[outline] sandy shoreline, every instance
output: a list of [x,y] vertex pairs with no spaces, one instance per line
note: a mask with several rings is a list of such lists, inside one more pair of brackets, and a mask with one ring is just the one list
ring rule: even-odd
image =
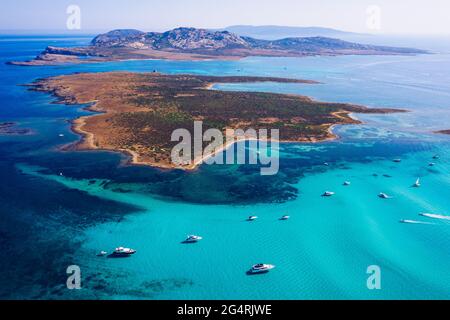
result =
[[[112,136],[109,121],[112,116],[123,113],[146,112],[133,104],[124,105],[119,98],[111,104],[109,91],[112,84],[118,88],[129,88],[129,81],[148,81],[140,80],[141,76],[135,80],[136,75],[132,73],[106,73],[92,74],[86,73],[80,74],[42,79],[33,84],[33,90],[41,91],[50,93],[58,98],[56,103],[69,105],[78,104],[85,104],[84,109],[94,113],[82,116],[72,121],[70,130],[81,136],[81,140],[59,149],[66,150],[102,150],[122,153],[129,156],[127,163],[134,165],[143,165],[166,169],[195,170],[208,159],[242,141],[259,140],[253,136],[241,137],[234,136],[234,140],[225,142],[210,154],[203,154],[185,165],[179,165],[172,163],[170,152],[172,144],[160,148],[157,144],[141,144],[138,140],[134,144],[124,143],[113,138],[120,138],[122,134],[128,134],[129,131],[120,131],[121,126],[117,126]],[[314,129],[304,134],[294,134],[288,135],[276,142],[283,143],[315,143],[334,140],[340,137],[333,133],[333,129],[336,125],[357,124],[362,122],[349,116],[356,112],[385,113],[402,111],[395,109],[374,109],[370,111],[365,107],[349,104],[344,104],[331,111],[322,115],[331,121],[314,124]],[[263,77],[252,79],[247,79],[253,77],[223,77],[222,81],[273,81],[307,83],[317,83],[310,80],[304,80]],[[302,95],[275,95],[274,104],[281,98],[299,98],[298,103],[308,106],[314,106],[315,100]],[[272,121],[281,121],[276,117],[262,113],[258,124],[260,128],[270,129]],[[215,77],[206,78],[198,88],[193,86],[194,90],[211,90],[216,84],[221,82],[214,81]],[[236,119],[223,128],[222,135],[226,128],[231,129],[244,128],[249,125]],[[293,119],[287,121],[294,125],[309,118]],[[183,99],[192,95],[181,95],[184,91],[173,97]],[[164,77],[172,77],[153,73],[152,77]],[[169,132],[161,131],[163,141]],[[135,127],[123,127],[124,130]],[[193,94],[188,89],[186,93]],[[182,75],[183,82],[186,75]],[[268,142],[275,140],[269,138]],[[284,126],[278,129],[283,130]],[[91,85],[89,81],[94,81]],[[123,85],[118,87],[119,83]]]
[[[190,165],[182,166],[157,162],[145,161],[140,160],[140,156],[137,152],[127,149],[114,149],[100,148],[95,142],[95,135],[82,129],[85,124],[85,120],[92,116],[84,116],[74,120],[72,123],[71,130],[81,136],[80,140],[69,145],[62,147],[61,150],[68,150],[72,149],[81,151],[100,150],[113,152],[117,152],[130,156],[126,164],[135,165],[140,165],[149,166],[161,169],[175,170],[176,169],[187,171],[194,171],[207,160],[228,149],[238,143],[246,141],[260,141],[260,139],[251,137],[237,137],[232,141],[228,141],[218,148],[212,153],[193,160]],[[333,128],[338,125],[334,124],[328,128],[329,137],[321,139],[307,139],[299,141],[281,140],[267,139],[267,142],[290,143],[317,143],[336,140],[336,139],[340,138],[332,132]]]

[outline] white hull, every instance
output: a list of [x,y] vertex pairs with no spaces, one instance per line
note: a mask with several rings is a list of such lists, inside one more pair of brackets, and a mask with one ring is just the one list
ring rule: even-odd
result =
[[273,265],[265,265],[264,268],[257,268],[253,267],[250,269],[250,273],[255,274],[262,273],[266,273],[275,268],[275,266]]

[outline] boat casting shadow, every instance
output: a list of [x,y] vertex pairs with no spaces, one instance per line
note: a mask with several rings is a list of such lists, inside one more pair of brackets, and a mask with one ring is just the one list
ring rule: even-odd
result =
[[250,270],[249,269],[246,273],[247,276],[253,276],[266,274],[270,271],[269,270],[261,272],[255,273]]
[[131,257],[131,255],[120,255],[110,254],[106,256],[108,257],[106,258],[110,259],[114,259],[127,258]]
[[194,242],[185,240],[180,243],[182,244],[188,245],[191,244],[195,244],[198,242]]

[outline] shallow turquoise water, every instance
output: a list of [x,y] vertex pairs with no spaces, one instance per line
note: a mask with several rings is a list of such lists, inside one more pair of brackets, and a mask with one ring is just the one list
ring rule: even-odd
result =
[[[0,168],[2,173],[0,213],[8,219],[2,220],[0,238],[22,255],[11,260],[16,278],[2,278],[2,296],[11,298],[194,299],[374,299],[450,298],[449,260],[450,222],[418,216],[422,211],[450,215],[450,140],[447,136],[432,134],[432,130],[447,129],[450,118],[450,55],[440,54],[415,57],[372,57],[250,58],[239,61],[176,62],[160,61],[134,61],[72,66],[27,68],[4,66],[0,92],[3,105],[0,120],[18,121],[23,126],[34,130],[36,135],[19,137],[0,137]],[[38,77],[82,71],[94,72],[115,70],[154,71],[177,73],[269,75],[319,80],[319,85],[262,84],[216,85],[215,89],[238,90],[256,90],[305,94],[320,100],[350,102],[382,107],[402,107],[412,111],[405,114],[377,115],[357,115],[366,125],[335,127],[341,140],[316,144],[281,144],[281,172],[275,177],[259,177],[259,170],[248,166],[203,166],[194,173],[166,172],[149,168],[121,166],[119,155],[105,152],[58,153],[56,146],[76,140],[65,120],[87,113],[79,109],[50,104],[52,98],[45,94],[30,92],[16,84],[29,82]],[[80,264],[83,275],[83,290],[74,293],[65,289],[65,267],[69,264]],[[133,247],[139,252],[130,259],[111,259],[95,256],[101,250],[109,251],[120,245]],[[3,53],[2,60],[31,55],[47,42],[21,42],[22,48]],[[367,290],[368,265],[379,265],[382,272],[382,290]],[[272,272],[259,276],[245,275],[250,266],[258,261],[277,265]],[[180,244],[188,234],[199,234],[205,239],[194,245]],[[31,255],[36,249],[52,253],[52,264]],[[419,220],[431,224],[402,224],[401,219]],[[335,197],[324,198],[320,196],[325,190],[336,191]],[[383,200],[376,196],[383,191],[394,198]],[[410,187],[419,176],[422,182],[422,188]],[[250,223],[244,220],[250,215],[260,216],[257,221]],[[277,220],[286,213],[293,217],[287,221]],[[403,158],[402,163],[393,163],[393,158]],[[440,160],[431,160],[435,154],[440,154]],[[352,186],[341,186],[348,179]],[[66,41],[78,44],[80,39]],[[15,236],[7,230],[17,230]]]
[[[179,287],[169,285],[167,292],[154,292],[147,290],[148,297],[161,299],[246,298],[264,299],[369,298],[447,298],[450,283],[446,275],[450,264],[447,247],[450,243],[449,222],[424,218],[418,215],[423,212],[447,212],[450,202],[448,163],[439,163],[431,171],[426,165],[433,153],[420,153],[407,158],[399,165],[389,161],[376,161],[369,164],[351,164],[322,173],[308,175],[296,185],[302,192],[297,200],[281,204],[236,206],[197,205],[156,200],[148,196],[129,193],[119,195],[82,180],[74,180],[53,176],[43,176],[64,183],[67,187],[86,191],[93,195],[140,206],[146,211],[130,216],[120,223],[106,223],[87,230],[82,254],[90,254],[89,267],[125,273],[127,279],[116,279],[114,285],[120,287],[155,280],[179,283]],[[95,253],[101,249],[113,248],[118,244],[127,244],[138,250],[138,256],[124,260],[96,258]],[[366,290],[366,268],[370,265],[379,265],[382,269],[382,290],[378,292]],[[279,267],[268,275],[248,277],[244,272],[256,261],[267,261]],[[203,235],[204,241],[194,245],[180,244],[184,236],[191,233]],[[319,197],[325,189],[335,190],[336,196],[330,198]],[[411,188],[416,176],[422,177],[422,188]],[[398,223],[402,219],[422,221],[430,224],[408,224]],[[244,220],[251,214],[257,214],[260,220],[250,223]],[[394,198],[385,200],[377,197],[378,192],[385,192]],[[292,215],[289,221],[278,221],[283,214]],[[37,172],[26,166],[20,168],[31,175]],[[351,180],[352,186],[341,186],[344,180]],[[125,294],[115,298],[134,298]],[[285,152],[290,153],[287,145]]]

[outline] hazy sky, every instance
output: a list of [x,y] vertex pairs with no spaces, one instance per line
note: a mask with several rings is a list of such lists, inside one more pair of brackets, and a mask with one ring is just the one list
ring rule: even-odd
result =
[[[69,5],[78,5],[81,10],[81,31],[106,30],[118,28],[136,28],[144,31],[165,30],[180,26],[189,26],[211,28],[238,24],[308,26],[321,26],[366,33],[372,32],[408,34],[450,34],[450,0],[220,0],[70,0],[0,0],[0,30],[38,29],[43,30],[65,30],[68,16],[66,10]],[[371,20],[375,11],[367,12],[368,8],[375,5],[380,9],[380,19]],[[367,28],[369,18],[369,23],[373,28]]]

